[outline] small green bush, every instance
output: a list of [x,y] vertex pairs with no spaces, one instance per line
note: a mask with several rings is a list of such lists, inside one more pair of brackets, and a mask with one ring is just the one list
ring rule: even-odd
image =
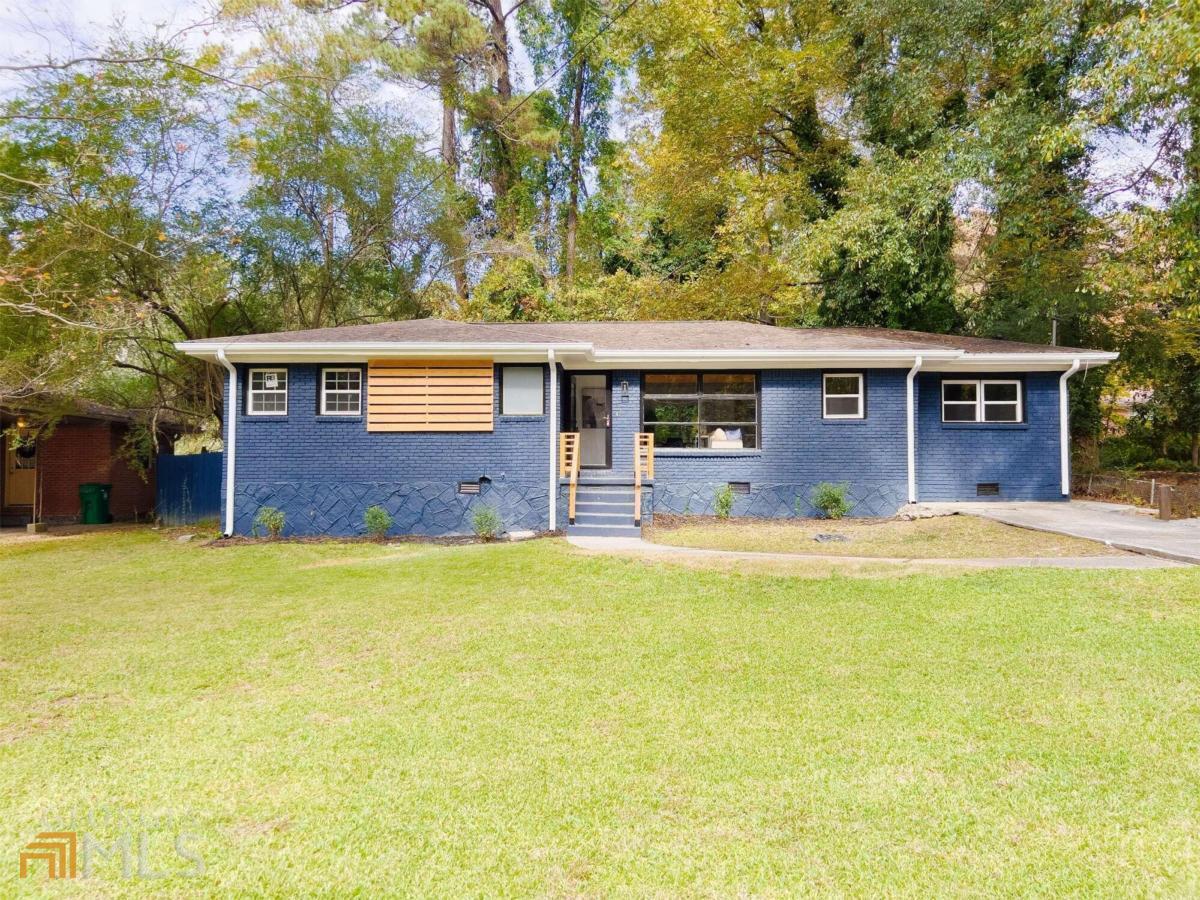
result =
[[255,517],[253,524],[253,532],[257,537],[260,528],[266,532],[267,536],[273,539],[279,537],[285,525],[285,515],[282,510],[269,506],[265,506],[260,508]]
[[848,484],[844,483],[837,483],[821,482],[814,489],[811,502],[813,506],[829,519],[840,519],[849,511],[850,505],[847,498]]
[[478,537],[485,541],[495,540],[502,532],[503,524],[499,514],[493,507],[483,506],[476,509],[472,517],[473,528]]
[[726,519],[730,517],[732,509],[734,498],[732,487],[728,483],[717,490],[714,497],[714,503],[715,515],[721,519]]
[[374,505],[366,510],[364,516],[364,524],[369,535],[376,540],[383,540],[392,526],[393,518],[382,506]]

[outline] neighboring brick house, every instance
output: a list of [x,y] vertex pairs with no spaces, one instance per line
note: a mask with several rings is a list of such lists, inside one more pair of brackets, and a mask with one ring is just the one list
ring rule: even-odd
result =
[[259,508],[282,508],[289,533],[361,534],[365,508],[379,504],[393,514],[397,531],[436,534],[469,532],[475,509],[492,506],[509,530],[569,527],[593,534],[630,534],[655,512],[712,512],[717,494],[733,491],[733,514],[778,517],[812,515],[811,492],[821,482],[846,482],[853,515],[893,515],[906,501],[959,499],[1058,500],[1068,496],[1065,407],[1067,377],[1116,358],[1107,352],[880,329],[792,329],[740,322],[466,323],[423,320],[184,342],[178,348],[227,368],[224,498],[226,532],[249,533]]
[[[33,412],[10,408],[0,409],[0,452],[4,460],[4,472],[0,484],[0,522],[6,526],[28,524],[34,517],[51,524],[75,523],[80,517],[79,485],[91,482],[112,484],[109,509],[114,521],[145,520],[153,514],[155,491],[153,459],[144,480],[121,452],[131,428],[137,427],[139,414],[88,403],[78,403],[50,427],[42,427],[42,419]],[[12,439],[13,432],[33,439],[25,442]]]

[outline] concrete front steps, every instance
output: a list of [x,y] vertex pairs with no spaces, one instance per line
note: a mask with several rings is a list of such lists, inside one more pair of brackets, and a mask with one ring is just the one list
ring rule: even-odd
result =
[[634,489],[633,484],[593,481],[578,483],[576,495],[576,514],[574,524],[567,524],[567,535],[591,537],[641,537],[641,528],[634,523]]

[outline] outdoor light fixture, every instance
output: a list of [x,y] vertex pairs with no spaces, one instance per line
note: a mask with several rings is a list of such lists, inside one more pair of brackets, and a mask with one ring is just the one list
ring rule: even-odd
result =
[[626,380],[622,380],[620,383],[620,387],[621,395],[623,399],[627,399],[629,395],[629,382]]

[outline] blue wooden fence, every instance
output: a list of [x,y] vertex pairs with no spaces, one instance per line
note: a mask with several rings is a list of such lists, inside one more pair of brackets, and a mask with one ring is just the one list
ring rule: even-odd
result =
[[163,523],[170,525],[188,524],[220,515],[222,453],[201,453],[189,455],[160,454],[157,458],[156,483],[156,505],[157,515]]

